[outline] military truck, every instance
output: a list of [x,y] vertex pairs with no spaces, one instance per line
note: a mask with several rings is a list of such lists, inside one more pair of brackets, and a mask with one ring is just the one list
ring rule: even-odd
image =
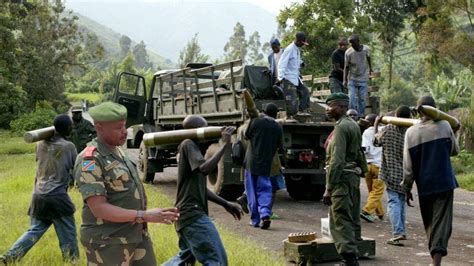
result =
[[[324,192],[325,174],[324,168],[325,160],[324,144],[335,123],[326,120],[324,103],[316,101],[312,102],[310,115],[293,119],[285,119],[286,101],[284,95],[273,87],[266,67],[252,66],[243,66],[240,60],[215,65],[203,64],[191,64],[182,69],[161,71],[154,74],[149,88],[145,84],[145,78],[136,74],[123,72],[118,75],[114,101],[125,106],[128,111],[127,126],[134,126],[133,135],[129,145],[139,149],[139,154],[137,168],[143,181],[152,181],[156,172],[162,172],[165,167],[176,166],[177,145],[168,145],[148,148],[141,142],[144,133],[181,129],[183,119],[190,114],[200,114],[213,126],[241,126],[248,117],[242,95],[244,89],[250,90],[258,109],[262,110],[266,103],[273,102],[280,108],[283,118],[277,120],[283,126],[283,147],[279,154],[281,160],[288,193],[294,200],[320,200]],[[234,199],[243,192],[243,181],[240,167],[232,162],[230,148],[222,158],[215,172],[208,175],[208,188],[228,199]],[[212,145],[208,150],[206,156],[212,155]]]

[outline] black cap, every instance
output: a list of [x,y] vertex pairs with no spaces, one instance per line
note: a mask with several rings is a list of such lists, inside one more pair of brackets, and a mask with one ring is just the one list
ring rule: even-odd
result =
[[296,36],[296,41],[300,41],[305,45],[309,45],[309,43],[307,41],[307,37],[305,33],[303,32],[297,32],[295,38]]

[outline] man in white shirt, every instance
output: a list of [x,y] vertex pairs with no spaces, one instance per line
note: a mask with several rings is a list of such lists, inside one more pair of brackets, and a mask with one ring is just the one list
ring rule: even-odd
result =
[[373,125],[377,116],[374,114],[368,114],[365,119],[370,123],[370,127],[363,132],[362,139],[362,144],[368,165],[368,171],[365,176],[367,187],[369,192],[367,202],[363,208],[360,217],[366,221],[372,223],[376,220],[375,215],[381,219],[384,217],[384,212],[381,199],[384,191],[384,182],[378,178],[380,168],[382,159],[382,147],[378,147],[374,146],[374,136],[375,130]]
[[[285,93],[286,100],[290,102],[291,107],[287,109],[287,115],[293,115],[297,113],[297,111],[302,112],[306,112],[309,110],[310,98],[308,89],[302,82],[300,75],[300,69],[302,64],[300,48],[304,45],[308,45],[306,34],[302,32],[298,32],[295,37],[295,41],[286,47],[283,52],[278,63],[278,83],[280,83]],[[299,104],[293,92],[295,87],[299,98]]]

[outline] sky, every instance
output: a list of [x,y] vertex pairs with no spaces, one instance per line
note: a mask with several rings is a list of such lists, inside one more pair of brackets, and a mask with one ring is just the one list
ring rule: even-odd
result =
[[[99,0],[97,1],[106,2],[160,2],[166,1],[181,2],[230,2],[228,1],[237,2],[247,2],[261,7],[265,9],[274,14],[277,14],[279,10],[285,7],[290,5],[294,2],[301,2],[304,0]],[[90,2],[94,0],[66,0],[66,2]]]

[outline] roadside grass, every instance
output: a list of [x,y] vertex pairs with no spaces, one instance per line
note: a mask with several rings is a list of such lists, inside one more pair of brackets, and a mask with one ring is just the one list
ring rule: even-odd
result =
[[[0,254],[4,254],[10,247],[28,228],[29,224],[28,207],[30,202],[36,167],[35,162],[34,147],[9,136],[4,132],[0,132],[3,141],[0,145],[0,218],[2,222],[0,226]],[[278,254],[267,250],[253,242],[245,236],[238,235],[228,231],[217,225],[228,255],[230,265],[285,265],[284,259]],[[53,228],[51,228],[17,265],[65,265],[61,258],[58,241]],[[160,264],[178,253],[178,238],[173,226],[157,224],[150,224],[149,229],[154,245],[157,263]],[[162,193],[159,188],[149,185],[145,185],[147,193],[149,208],[173,206],[173,202]],[[74,188],[69,194],[76,206],[75,218],[79,238],[79,226],[81,222],[81,214],[82,202],[80,193]],[[21,146],[29,146],[23,149],[24,154],[12,154],[8,152],[12,150],[10,143]],[[80,259],[77,265],[86,265],[85,252],[80,243]]]
[[18,154],[33,153],[35,149],[35,144],[33,143],[27,143],[24,141],[22,137],[15,136],[8,131],[4,130],[0,130],[0,139],[2,140],[0,143],[0,154]]
[[463,149],[457,156],[451,157],[451,161],[456,173],[456,177],[458,181],[461,188],[471,191],[474,191],[474,154],[470,153]]
[[102,97],[103,96],[99,93],[65,93],[66,96],[70,103],[71,102],[79,102],[82,100],[86,100],[90,103],[95,104],[99,103]]

